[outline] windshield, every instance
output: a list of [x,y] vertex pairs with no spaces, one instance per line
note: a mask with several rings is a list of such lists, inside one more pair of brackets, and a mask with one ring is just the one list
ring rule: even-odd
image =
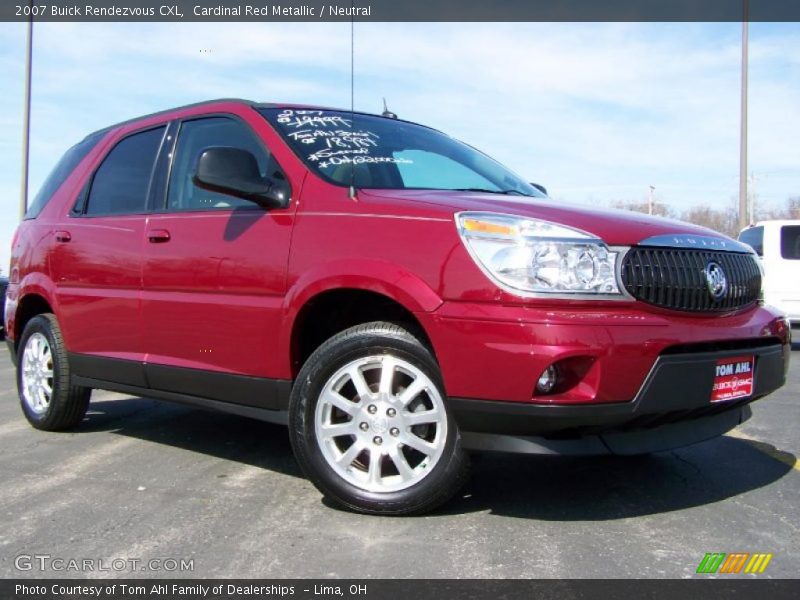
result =
[[332,183],[348,187],[352,183],[358,188],[462,190],[544,197],[541,192],[494,160],[471,147],[433,129],[394,119],[344,111],[269,108],[259,110],[307,166]]

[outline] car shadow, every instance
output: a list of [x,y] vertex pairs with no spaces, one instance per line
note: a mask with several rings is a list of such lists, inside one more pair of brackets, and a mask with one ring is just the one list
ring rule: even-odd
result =
[[262,208],[254,207],[245,206],[235,208],[231,213],[224,230],[223,239],[227,242],[233,242],[246,233],[262,219],[270,219],[276,226],[290,227],[293,221],[290,215],[270,213]]
[[712,504],[772,484],[790,472],[797,457],[765,443],[724,436],[703,443],[669,452],[629,457],[606,456],[596,457],[557,457],[484,454],[474,462],[472,478],[458,498],[440,509],[439,514],[455,514],[487,510],[493,514],[550,521],[602,521],[658,514]]
[[[787,474],[797,458],[766,443],[723,436],[713,440],[674,451],[635,457],[560,457],[485,453],[473,455],[472,476],[462,492],[429,516],[445,516],[486,511],[496,515],[551,521],[593,521],[612,520],[663,513],[711,504],[772,484]],[[144,398],[135,397],[108,401],[93,401],[79,431],[105,431],[238,462],[297,477],[303,476],[293,456],[285,427],[227,414],[211,412]],[[321,498],[325,506],[334,506]]]
[[301,470],[294,459],[285,427],[257,420],[138,397],[104,401],[91,401],[86,417],[77,432],[105,431],[258,467],[296,477],[302,477]]

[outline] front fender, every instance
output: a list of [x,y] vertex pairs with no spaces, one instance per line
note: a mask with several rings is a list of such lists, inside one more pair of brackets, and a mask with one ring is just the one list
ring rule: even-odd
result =
[[290,285],[285,297],[282,323],[279,346],[281,355],[286,357],[286,369],[291,369],[290,362],[292,333],[299,313],[308,302],[317,296],[328,291],[345,289],[360,290],[376,293],[387,297],[403,306],[407,310],[413,313],[428,313],[434,311],[442,305],[443,300],[428,284],[416,275],[403,267],[386,261],[370,259],[346,259],[327,262],[305,271]]

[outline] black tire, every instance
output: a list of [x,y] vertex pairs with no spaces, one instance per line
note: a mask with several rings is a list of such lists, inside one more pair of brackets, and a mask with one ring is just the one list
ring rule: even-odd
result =
[[[21,407],[25,416],[32,426],[40,430],[57,431],[73,428],[83,419],[90,401],[91,389],[72,384],[67,352],[57,320],[53,314],[41,314],[31,319],[26,325],[18,344],[17,384]],[[41,412],[35,411],[26,400],[23,389],[23,368],[25,351],[29,340],[37,333],[45,337],[49,345],[52,364],[51,392],[49,403]]]
[[447,426],[442,452],[435,464],[420,481],[405,489],[385,492],[367,491],[348,481],[337,473],[327,462],[317,441],[315,429],[315,412],[320,395],[329,379],[340,369],[354,360],[379,354],[388,354],[408,362],[420,370],[436,386],[444,405],[446,402],[439,368],[431,352],[415,337],[401,326],[384,322],[372,322],[347,329],[327,340],[312,354],[302,367],[292,390],[289,413],[290,440],[296,457],[305,474],[325,496],[340,506],[358,512],[377,515],[407,515],[428,512],[447,501],[463,486],[469,475],[469,458],[462,449],[459,431],[451,413],[444,407]]

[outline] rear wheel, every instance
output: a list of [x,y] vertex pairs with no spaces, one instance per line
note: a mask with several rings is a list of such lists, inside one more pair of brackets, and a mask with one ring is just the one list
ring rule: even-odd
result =
[[353,327],[334,336],[313,353],[301,370],[292,393],[290,412],[290,433],[295,454],[307,475],[324,494],[339,504],[356,511],[375,514],[410,514],[428,511],[449,499],[463,485],[468,473],[468,460],[461,448],[457,425],[448,412],[438,367],[429,350],[405,329],[393,324],[378,322]]
[[20,339],[17,372],[17,382],[21,406],[28,421],[36,428],[46,430],[59,430],[68,429],[78,424],[85,415],[89,402],[91,389],[79,386],[72,385],[66,349],[56,318],[51,314],[43,314],[35,317],[28,322]]

